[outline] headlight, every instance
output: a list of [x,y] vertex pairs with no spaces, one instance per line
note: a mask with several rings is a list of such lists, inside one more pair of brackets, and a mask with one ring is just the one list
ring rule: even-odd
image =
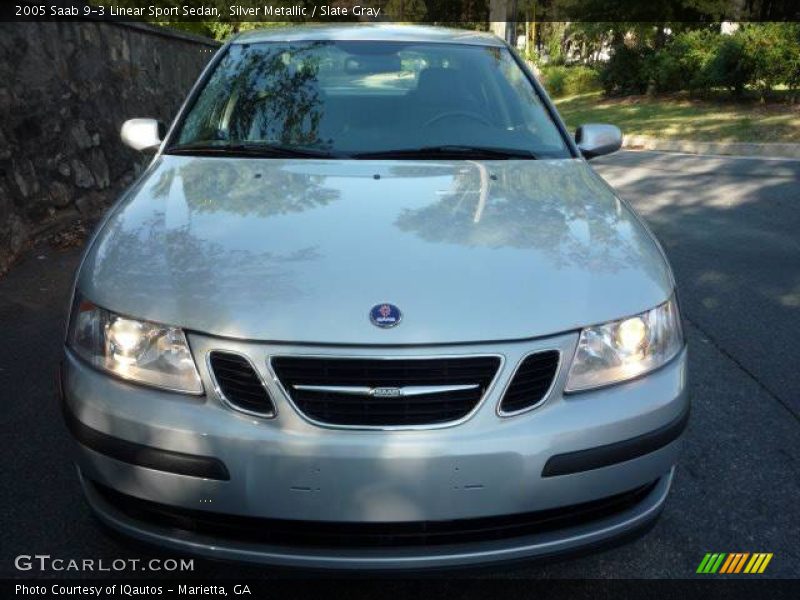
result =
[[78,299],[72,311],[68,341],[69,346],[81,357],[96,367],[110,372],[122,378],[174,391],[195,394],[203,393],[202,384],[183,331],[179,328],[124,317],[98,307],[87,301]]
[[573,392],[624,381],[656,369],[669,361],[680,351],[684,344],[683,335],[677,305],[674,298],[647,312],[624,319],[583,329],[581,333],[577,349],[571,365],[565,391]]

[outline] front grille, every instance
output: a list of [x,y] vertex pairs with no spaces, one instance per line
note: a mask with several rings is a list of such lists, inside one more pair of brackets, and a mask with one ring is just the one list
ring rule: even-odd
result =
[[132,497],[93,482],[93,486],[107,502],[134,520],[170,529],[173,536],[185,532],[208,536],[227,541],[294,547],[340,548],[413,547],[503,540],[555,531],[588,524],[619,514],[638,505],[651,493],[657,482],[620,494],[584,503],[520,514],[440,521],[378,522],[344,522],[287,520],[240,516],[174,507]]
[[241,355],[227,352],[213,351],[210,355],[209,360],[210,366],[220,392],[226,401],[234,407],[247,412],[265,416],[274,416],[274,407],[268,394],[258,374],[248,359]]
[[528,356],[522,361],[504,395],[500,405],[500,410],[504,413],[513,413],[533,406],[542,400],[550,388],[557,371],[560,355],[558,351],[553,350],[534,353]]
[[[274,357],[271,362],[274,372],[298,409],[312,420],[328,424],[350,426],[404,426],[440,424],[455,421],[469,414],[476,406],[490,385],[502,361],[496,355],[470,357],[419,359],[381,359],[302,357]],[[411,388],[419,388],[424,386],[460,386],[464,389],[409,395]],[[367,390],[405,390],[401,396],[368,395]],[[338,390],[334,391],[300,389],[296,386],[312,387],[357,388],[361,391]]]

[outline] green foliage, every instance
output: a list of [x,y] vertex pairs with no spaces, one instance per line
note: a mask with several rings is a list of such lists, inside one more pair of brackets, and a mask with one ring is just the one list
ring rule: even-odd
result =
[[769,95],[779,83],[786,84],[791,90],[796,90],[800,79],[800,26],[796,23],[762,23],[749,25],[740,33],[746,53],[752,63],[752,76],[750,81],[762,98]]
[[705,70],[710,85],[728,88],[736,97],[741,97],[745,90],[745,86],[752,81],[755,73],[754,62],[741,35],[724,36],[717,46],[715,53],[705,66]]
[[615,23],[597,22],[577,22],[569,24],[566,31],[566,35],[571,43],[572,49],[576,56],[580,62],[595,62],[598,56],[603,50],[605,46],[609,41],[609,37],[615,27]]
[[646,91],[671,92],[685,89],[694,92],[707,90],[710,86],[708,67],[714,56],[716,47],[721,36],[706,29],[699,29],[679,33],[657,50],[651,47],[643,34],[637,38],[638,43],[631,45],[622,45],[616,49],[603,72],[604,90],[610,95],[640,94]]
[[542,68],[542,83],[550,95],[554,97],[569,96],[597,91],[601,88],[599,73],[593,68],[581,65],[569,66],[554,65]]
[[611,56],[601,72],[600,77],[603,89],[607,95],[643,94],[646,90],[648,83],[648,76],[646,65],[654,51],[646,46],[630,47],[623,44],[616,47]]
[[728,89],[735,97],[743,96],[748,89],[754,89],[763,99],[782,83],[795,93],[800,86],[800,24],[792,23],[745,24],[730,35],[720,33],[719,27],[703,27],[679,32],[667,38],[661,47],[655,48],[655,39],[644,27],[635,32],[627,31],[627,38],[618,38],[618,44],[613,48],[610,60],[602,68],[601,77],[606,95],[641,94],[645,92],[671,92],[683,90],[706,97],[714,89]]
[[[687,89],[692,92],[705,93],[713,83],[709,73],[709,66],[713,61],[723,35],[706,29],[687,31],[677,35],[671,43],[660,52],[671,58],[671,66],[676,70],[665,78],[671,85],[658,91],[674,91],[682,89]],[[651,72],[651,76],[656,75]]]
[[538,37],[544,54],[547,58],[547,64],[554,65],[563,65],[565,61],[564,50],[564,45],[566,38],[567,24],[558,22],[548,22],[538,24]]
[[523,56],[527,61],[534,64],[538,66],[542,64],[542,59],[534,44],[529,44],[525,49]]
[[686,70],[680,56],[668,50],[662,49],[643,59],[641,74],[644,80],[638,85],[646,87],[652,85],[660,92],[681,90],[688,82]]
[[567,67],[559,65],[544,66],[541,71],[541,78],[544,86],[548,93],[553,97],[559,97],[565,95],[565,85],[567,73]]
[[581,65],[569,67],[565,84],[565,94],[568,95],[582,94],[600,90],[601,86],[600,76],[597,70],[593,68]]

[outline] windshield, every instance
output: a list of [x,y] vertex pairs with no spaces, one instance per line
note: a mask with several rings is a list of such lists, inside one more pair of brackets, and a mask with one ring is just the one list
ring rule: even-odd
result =
[[383,42],[273,42],[230,46],[187,114],[168,152],[196,151],[257,153],[263,147],[266,156],[390,157],[393,151],[407,157],[424,150],[435,156],[476,153],[485,158],[516,158],[571,157],[569,149],[530,81],[506,48],[462,45]]

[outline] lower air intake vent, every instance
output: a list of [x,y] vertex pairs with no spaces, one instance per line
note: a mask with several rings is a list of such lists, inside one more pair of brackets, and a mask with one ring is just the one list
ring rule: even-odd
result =
[[282,520],[220,513],[161,504],[129,496],[95,482],[88,482],[92,490],[111,506],[136,521],[168,529],[174,535],[191,542],[196,536],[214,537],[225,543],[241,543],[287,547],[356,549],[375,548],[415,548],[459,544],[487,543],[492,540],[506,540],[561,531],[581,526],[591,525],[628,512],[645,501],[655,488],[657,481],[621,494],[583,503],[519,514],[436,521],[356,522]]
[[408,426],[441,424],[456,421],[467,416],[478,404],[490,385],[502,361],[498,356],[469,356],[463,357],[422,359],[412,358],[383,358],[379,359],[304,357],[274,357],[271,364],[275,373],[298,409],[309,418],[321,423],[346,426]]
[[225,352],[215,351],[210,354],[210,366],[220,394],[227,403],[238,409],[246,412],[263,416],[274,416],[274,407],[260,377],[248,359],[241,355]]
[[531,407],[542,401],[550,388],[558,368],[559,358],[559,351],[545,351],[529,355],[522,361],[505,393],[500,405],[501,413],[506,414],[518,412]]

